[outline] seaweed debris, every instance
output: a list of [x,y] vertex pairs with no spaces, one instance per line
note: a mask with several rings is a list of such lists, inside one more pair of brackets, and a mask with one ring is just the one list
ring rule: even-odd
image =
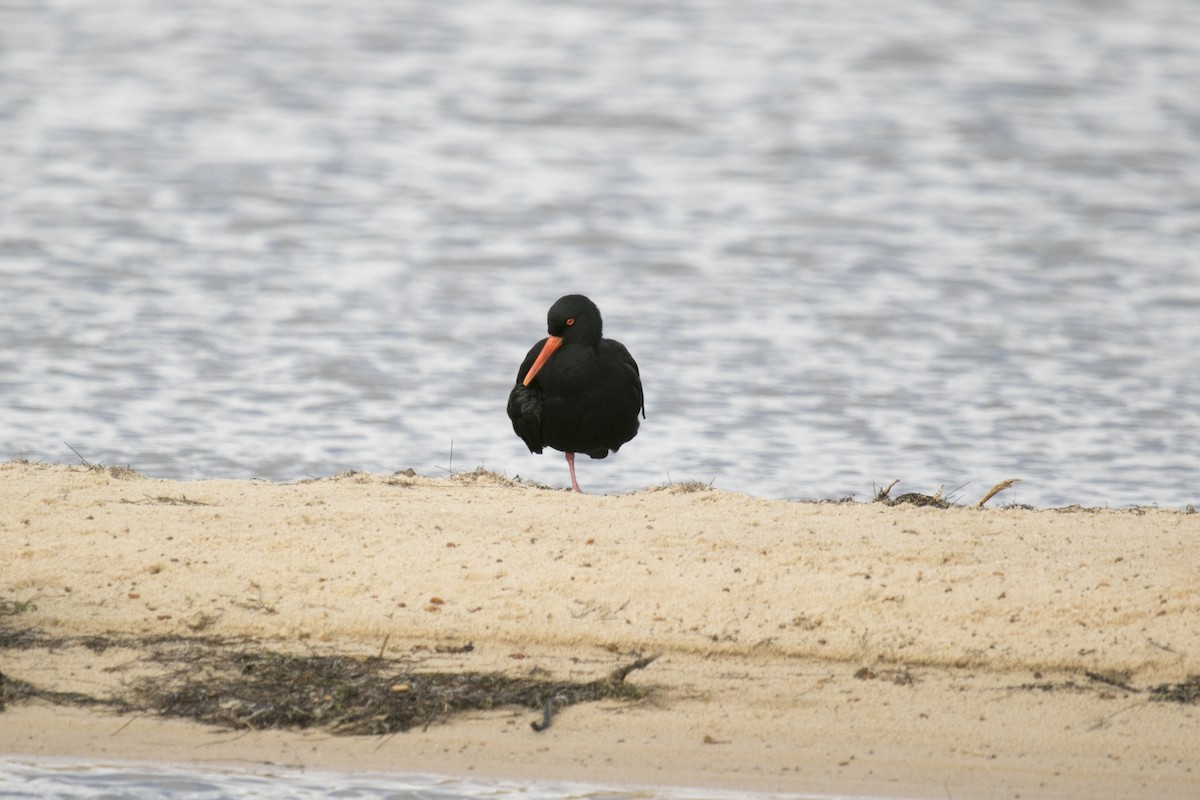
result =
[[463,712],[510,706],[538,710],[551,698],[561,706],[604,699],[639,699],[643,691],[614,675],[585,683],[555,681],[490,672],[418,672],[405,663],[379,657],[292,655],[268,652],[210,653],[199,664],[183,662],[173,681],[139,681],[134,687],[137,704],[167,716],[182,717],[230,728],[260,729],[320,727],[334,734],[363,735],[394,733],[442,721]]
[[[890,496],[890,491],[900,482],[897,478],[886,486],[876,489],[873,500],[878,503],[890,506],[894,506],[907,504],[919,507],[933,507],[944,509],[957,505],[953,497],[945,497],[940,487],[933,495],[913,492],[902,494],[894,498]],[[1016,478],[999,481],[976,503],[972,507],[978,509],[982,509],[988,501],[1000,493],[1010,488],[1021,480]]]
[[1163,702],[1171,702],[1185,704],[1200,704],[1200,675],[1192,675],[1185,682],[1170,684],[1161,684],[1148,689],[1152,700]]
[[276,652],[246,640],[230,641],[200,637],[168,637],[96,641],[98,637],[52,639],[30,632],[9,632],[0,647],[87,647],[99,653],[109,646],[137,648],[140,662],[157,667],[149,674],[132,679],[110,697],[94,697],[78,692],[51,691],[0,674],[0,711],[6,702],[37,698],[58,704],[160,714],[238,730],[319,728],[335,735],[374,735],[395,733],[446,721],[458,714],[510,706],[545,713],[536,731],[548,727],[550,712],[578,703],[609,699],[631,701],[644,698],[648,691],[624,681],[631,670],[644,668],[658,657],[639,658],[599,679],[583,682],[561,681],[495,672],[464,671],[460,672],[422,671],[414,660],[369,656],[295,654]]
[[950,502],[944,498],[940,489],[932,496],[914,492],[902,494],[894,498],[890,497],[890,492],[900,481],[894,479],[888,486],[878,489],[874,497],[874,502],[880,503],[891,506],[909,504],[920,507],[931,506],[944,509],[950,507]]

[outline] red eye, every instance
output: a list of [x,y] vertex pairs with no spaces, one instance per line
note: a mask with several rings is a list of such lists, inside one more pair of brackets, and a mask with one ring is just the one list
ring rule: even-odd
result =
[[570,318],[568,319],[567,319],[565,324],[568,326],[572,326],[575,322],[575,318]]

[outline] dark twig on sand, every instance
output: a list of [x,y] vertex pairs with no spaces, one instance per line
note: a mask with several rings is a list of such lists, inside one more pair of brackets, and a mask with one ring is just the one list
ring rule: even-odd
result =
[[552,717],[556,710],[556,705],[568,705],[586,700],[610,696],[621,696],[625,679],[631,671],[644,668],[660,657],[661,652],[650,656],[640,658],[611,672],[607,678],[595,681],[552,696],[544,701],[542,720],[531,722],[531,728],[536,732],[541,732],[550,727]]
[[557,695],[545,700],[543,712],[543,716],[541,721],[534,721],[530,723],[532,729],[536,732],[542,732],[550,727],[555,703],[565,703],[568,699],[563,695]]
[[89,462],[73,447],[69,443],[65,442],[64,443],[80,460],[88,469],[92,469],[93,465]]
[[610,675],[609,681],[613,683],[621,683],[628,675],[632,671],[644,668],[659,658],[663,654],[657,653],[648,657],[640,658],[630,664],[613,671]]

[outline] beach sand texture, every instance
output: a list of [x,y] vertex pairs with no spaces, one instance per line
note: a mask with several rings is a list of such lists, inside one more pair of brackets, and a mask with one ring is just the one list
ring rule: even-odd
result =
[[[439,479],[358,473],[290,484],[243,480],[163,481],[116,469],[9,463],[0,465],[0,630],[11,634],[0,652],[0,673],[39,687],[108,697],[148,670],[136,641],[157,637],[215,637],[279,651],[418,658],[422,669],[503,672],[584,681],[603,676],[640,655],[663,654],[627,680],[649,691],[642,701],[604,700],[562,708],[548,732],[530,731],[535,712],[511,707],[480,711],[390,737],[334,736],[324,731],[230,731],[145,713],[92,710],[35,699],[10,702],[0,718],[0,752],[217,762],[283,763],[322,767],[906,797],[1199,797],[1200,705],[1155,700],[1147,689],[1200,676],[1200,515],[1174,510],[1036,510],[1000,507],[1003,494],[985,510],[763,500],[687,484],[616,496],[580,495],[517,483],[483,471]],[[82,642],[95,635],[123,639],[99,653]],[[18,643],[17,631],[34,631],[57,646]]]

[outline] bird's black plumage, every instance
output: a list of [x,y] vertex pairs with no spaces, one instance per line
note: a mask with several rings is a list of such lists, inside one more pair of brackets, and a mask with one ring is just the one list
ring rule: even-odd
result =
[[[603,338],[601,314],[593,301],[582,295],[566,295],[554,303],[547,314],[548,337],[533,345],[522,363],[508,401],[507,410],[515,432],[535,454],[549,447],[565,452],[571,472],[573,489],[579,490],[574,473],[573,453],[583,452],[594,458],[603,458],[633,438],[639,430],[639,412],[645,417],[643,389],[637,364],[626,348],[618,341]],[[533,378],[526,380],[532,369]]]

